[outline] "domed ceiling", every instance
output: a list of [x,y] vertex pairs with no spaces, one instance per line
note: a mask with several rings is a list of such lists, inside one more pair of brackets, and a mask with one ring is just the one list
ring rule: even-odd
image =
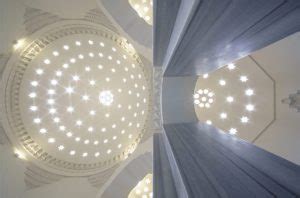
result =
[[2,107],[4,126],[8,135],[16,147],[25,150],[25,155],[37,164],[52,171],[72,175],[87,175],[112,166],[124,159],[136,148],[144,132],[149,108],[149,82],[142,63],[133,46],[120,36],[102,26],[92,26],[85,24],[66,24],[60,28],[52,28],[38,32],[25,40],[20,55],[14,54],[9,61],[4,76],[3,95]]
[[275,82],[265,70],[258,65],[251,58],[247,57],[234,63],[229,64],[209,74],[205,74],[199,77],[196,84],[194,92],[194,107],[198,119],[205,123],[219,128],[232,135],[236,135],[241,138],[249,141],[253,141],[257,137],[275,120],[275,111],[274,107],[275,103]]

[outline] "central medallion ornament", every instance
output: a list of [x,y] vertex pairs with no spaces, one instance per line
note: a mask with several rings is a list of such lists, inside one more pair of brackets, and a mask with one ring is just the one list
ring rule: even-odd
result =
[[201,108],[205,107],[206,108],[210,108],[211,104],[213,103],[214,99],[213,100],[214,93],[207,89],[201,90],[203,89],[199,89],[194,95],[194,103],[200,107]]
[[113,97],[114,97],[112,93],[110,93],[112,92],[107,90],[105,91],[100,92],[99,97],[100,103],[106,106],[110,106],[111,105],[113,101]]

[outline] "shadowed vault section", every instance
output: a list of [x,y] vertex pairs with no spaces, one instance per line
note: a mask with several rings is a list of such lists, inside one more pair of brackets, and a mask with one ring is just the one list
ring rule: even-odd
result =
[[[176,180],[183,180],[183,184],[176,186],[177,193],[182,193],[186,188],[186,194],[190,197],[266,197],[299,197],[300,193],[300,167],[284,159],[263,150],[251,144],[233,137],[211,126],[198,123],[187,123],[185,124],[173,124],[165,125],[165,134],[157,134],[157,136],[162,136],[166,135],[166,139],[169,143],[176,162],[168,166],[177,168],[180,174],[176,173],[171,167],[173,178],[176,174]],[[154,166],[154,182],[164,181],[166,176],[160,173],[160,169]],[[155,195],[165,190],[158,188]],[[165,149],[161,149],[161,152],[170,152]],[[158,141],[159,137],[153,140]]]
[[[154,65],[166,68],[165,76],[199,75],[213,70],[251,53],[296,32],[300,30],[300,15],[299,8],[300,2],[296,0],[257,0],[253,1],[249,0],[196,0],[192,1],[186,0],[180,0],[178,10],[174,5],[178,5],[178,1],[161,1],[157,0],[154,4],[154,21]],[[189,10],[184,6],[187,2],[191,5],[193,2],[193,9]],[[183,24],[181,23],[184,17],[188,18]],[[184,26],[180,29],[178,26]]]

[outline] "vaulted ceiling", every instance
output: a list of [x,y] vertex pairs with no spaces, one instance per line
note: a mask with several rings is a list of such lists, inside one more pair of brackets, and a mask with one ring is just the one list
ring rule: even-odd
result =
[[[145,57],[150,49],[137,42],[119,26],[107,9],[98,5],[96,1],[75,1],[70,5],[60,1],[53,2],[45,1],[22,1],[15,0],[1,2],[1,25],[6,27],[0,34],[2,44],[0,49],[1,71],[1,82],[3,96],[1,100],[2,120],[1,142],[5,145],[9,146],[18,158],[24,161],[25,169],[22,175],[28,189],[36,188],[49,184],[56,183],[75,176],[84,176],[92,187],[101,187],[118,168],[122,162],[131,161],[131,155],[139,145],[147,141],[151,135],[153,126],[152,121],[152,65],[150,60]],[[129,10],[139,19],[138,15],[132,6],[126,1]],[[146,49],[140,51],[134,47]],[[150,26],[144,21],[145,25]]]
[[[0,172],[10,168],[9,175],[19,174],[23,182],[16,183],[22,189],[27,190],[25,197],[37,197],[46,189],[53,192],[60,186],[68,186],[68,179],[78,186],[85,186],[92,196],[105,197],[117,197],[124,194],[134,197],[150,196],[152,188],[140,186],[149,184],[151,171],[152,133],[162,131],[162,121],[166,123],[200,121],[210,124],[299,164],[300,160],[298,153],[298,112],[280,101],[298,90],[299,36],[296,34],[247,56],[226,65],[215,70],[197,70],[198,76],[165,77],[162,85],[164,68],[153,68],[152,57],[152,1],[146,0],[112,1],[108,0],[88,1],[75,0],[70,4],[63,1],[33,0],[7,0],[0,3],[0,23],[4,26],[0,33],[1,42],[0,51],[1,97],[1,123],[0,142],[3,153],[11,152],[24,161],[16,161],[9,155],[3,155],[7,161],[7,166],[0,168]],[[184,20],[177,24],[167,23],[165,28],[173,25],[178,32],[184,31],[182,24],[189,19],[182,13]],[[172,34],[169,41],[178,41],[181,34]],[[168,63],[173,57],[169,52],[161,63]],[[174,0],[173,9],[179,11],[179,2]],[[167,49],[175,49],[177,44],[173,42]],[[163,55],[159,50],[155,52],[158,58]],[[162,86],[169,88],[164,90],[161,103]],[[191,68],[201,63],[193,63]],[[186,5],[190,10],[193,4]],[[285,126],[289,126],[289,130],[284,130]],[[163,45],[168,40],[161,40]],[[19,181],[20,177],[10,183]],[[164,106],[163,112],[160,105]]]

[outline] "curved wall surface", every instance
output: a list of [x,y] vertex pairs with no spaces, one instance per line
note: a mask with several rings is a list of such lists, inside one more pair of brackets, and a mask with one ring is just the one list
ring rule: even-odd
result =
[[186,77],[163,77],[162,94],[162,110],[163,122],[164,124],[194,122],[198,121],[195,112],[193,102],[193,93],[198,76],[188,76]]

